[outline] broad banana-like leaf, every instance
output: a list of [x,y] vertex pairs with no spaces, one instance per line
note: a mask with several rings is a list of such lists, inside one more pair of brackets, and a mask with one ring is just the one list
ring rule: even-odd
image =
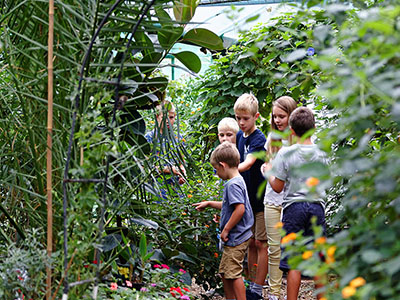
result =
[[190,70],[196,73],[198,73],[201,69],[201,61],[199,57],[194,53],[189,51],[183,51],[175,54],[171,54],[175,57]]
[[182,36],[183,31],[183,27],[175,27],[171,25],[167,25],[162,27],[162,29],[158,31],[158,39],[161,46],[165,49],[170,49],[175,42]]
[[185,34],[183,38],[183,41],[187,41],[200,46],[207,48],[211,50],[223,50],[224,48],[222,39],[217,35],[209,30],[202,28],[194,28],[196,29],[192,29]]
[[175,1],[173,9],[174,14],[175,18],[178,22],[185,22],[185,23],[190,21],[194,15],[198,4],[198,0],[178,0],[180,1]]

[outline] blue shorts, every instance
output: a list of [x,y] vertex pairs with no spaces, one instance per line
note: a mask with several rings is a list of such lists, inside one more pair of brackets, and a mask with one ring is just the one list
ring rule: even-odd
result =
[[[322,225],[325,235],[325,214],[323,206],[319,203],[311,202],[297,202],[290,205],[283,210],[283,216],[282,220],[283,224],[283,228],[286,232],[286,234],[292,233],[296,233],[302,230],[303,232],[303,236],[313,236],[314,234],[312,227],[311,220],[314,215],[317,219],[317,225]],[[284,253],[284,249],[285,248],[281,247],[281,254],[280,269],[285,272],[290,270],[288,263],[288,255]]]

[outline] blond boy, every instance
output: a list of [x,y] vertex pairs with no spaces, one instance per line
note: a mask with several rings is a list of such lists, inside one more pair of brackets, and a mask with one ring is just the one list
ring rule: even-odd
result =
[[264,192],[259,195],[258,190],[264,179],[260,169],[263,161],[257,158],[252,154],[261,151],[265,151],[265,147],[266,139],[264,135],[256,126],[256,121],[259,117],[258,106],[258,101],[254,95],[250,94],[244,94],[237,99],[234,108],[235,116],[239,126],[240,130],[237,134],[236,142],[240,155],[240,163],[238,169],[245,181],[251,206],[254,216],[253,236],[250,240],[248,254],[248,272],[251,280],[250,289],[247,293],[247,299],[262,299],[262,292],[268,270],[267,240],[264,215],[264,206],[263,202],[264,196]]
[[236,145],[236,137],[238,130],[239,132],[239,127],[236,120],[232,118],[228,117],[224,117],[218,124],[218,138],[220,143],[222,143],[226,141],[230,142]]

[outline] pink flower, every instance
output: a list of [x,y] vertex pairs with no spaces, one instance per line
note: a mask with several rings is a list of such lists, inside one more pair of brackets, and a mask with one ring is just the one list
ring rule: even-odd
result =
[[130,281],[126,280],[126,286],[131,287],[132,287],[132,283]]
[[115,291],[115,289],[116,291],[118,287],[117,283],[113,282],[115,283],[111,283],[111,285],[110,289]]
[[143,287],[139,290],[142,292],[146,292],[149,290],[147,288]]
[[169,270],[169,266],[165,265],[167,264],[162,264],[161,267],[166,269]]
[[152,288],[153,287],[156,287],[158,285],[155,283],[151,283]]
[[183,274],[187,273],[186,272],[185,270],[181,269],[179,269],[179,272]]
[[157,269],[157,268],[161,268],[161,265],[157,264],[156,263],[153,267]]
[[180,297],[180,299],[185,300],[190,300],[189,296],[185,295],[184,295]]

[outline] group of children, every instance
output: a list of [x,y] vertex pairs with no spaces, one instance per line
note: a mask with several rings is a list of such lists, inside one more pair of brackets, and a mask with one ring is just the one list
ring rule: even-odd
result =
[[[286,234],[303,231],[303,235],[312,235],[311,218],[315,215],[318,225],[324,226],[325,222],[323,199],[311,197],[305,185],[306,179],[293,170],[306,163],[316,161],[326,163],[326,156],[311,140],[310,133],[315,129],[315,119],[312,111],[306,107],[297,107],[297,103],[289,96],[279,97],[272,105],[271,131],[267,138],[255,125],[259,115],[257,98],[251,94],[245,94],[238,98],[234,106],[235,118],[223,118],[218,126],[218,137],[221,144],[213,151],[210,160],[218,176],[225,181],[222,201],[205,201],[193,204],[199,212],[207,207],[221,209],[220,230],[220,237],[224,245],[219,271],[223,281],[226,300],[242,300],[263,299],[262,292],[268,273],[268,300],[279,300],[282,280],[282,271],[287,272],[287,300],[297,299],[302,274],[297,270],[290,269],[285,255],[281,255],[281,235],[277,224],[282,220]],[[246,290],[243,279],[243,263],[246,253],[248,270],[246,272],[251,285]],[[261,151],[266,151],[268,159],[265,163],[254,154]],[[267,178],[268,183],[264,192],[260,193],[259,188]],[[318,299],[322,296],[317,294]]]

